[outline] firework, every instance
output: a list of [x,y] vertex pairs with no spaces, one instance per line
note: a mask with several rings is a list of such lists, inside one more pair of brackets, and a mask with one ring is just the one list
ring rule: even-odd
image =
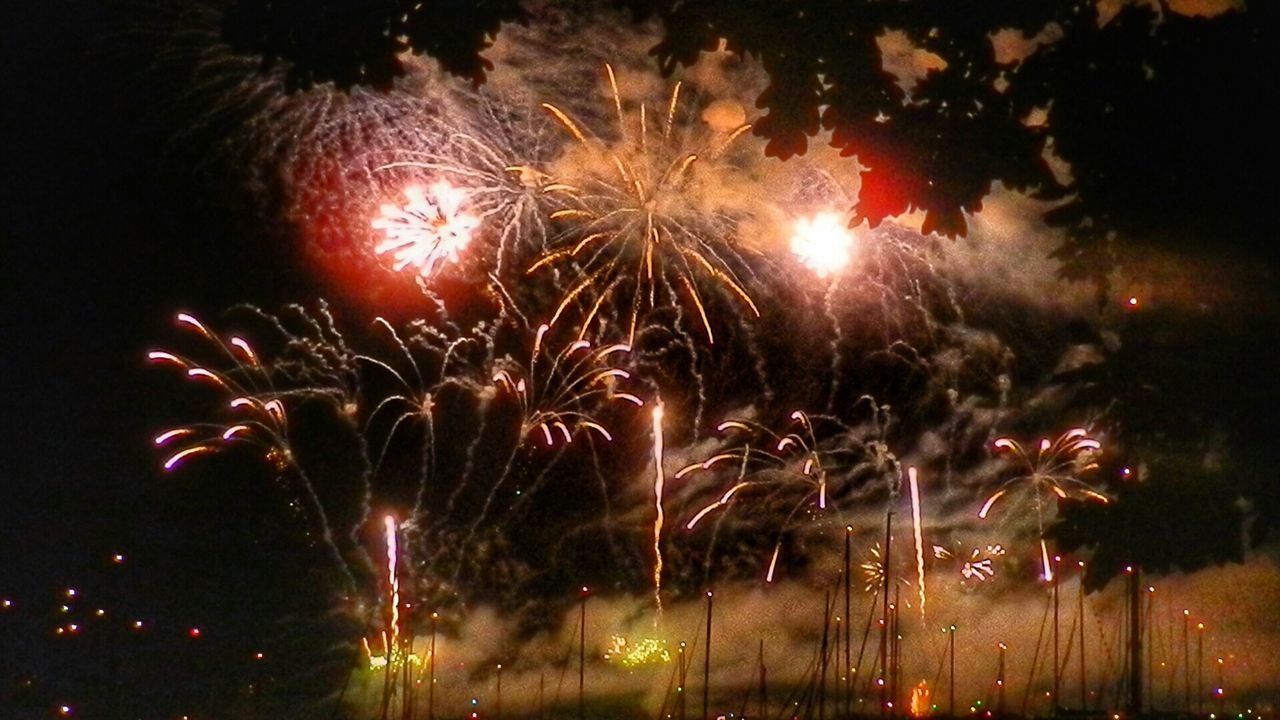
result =
[[911,691],[910,701],[908,710],[911,717],[916,718],[928,717],[932,712],[930,699],[932,694],[927,682],[922,679]]
[[[387,356],[356,354],[355,358],[366,379],[364,397],[373,410],[365,417],[362,438],[378,447],[370,475],[378,475],[392,447],[404,448],[395,440],[409,430],[419,428],[421,436],[413,440],[420,449],[417,499],[408,517],[410,523],[421,516],[428,482],[434,471],[438,401],[448,393],[459,393],[473,397],[483,397],[492,389],[483,381],[494,341],[494,328],[477,326],[465,331],[448,320],[442,309],[439,314],[445,318],[434,323],[416,319],[399,332],[383,318],[375,318],[374,325],[389,337],[395,352]],[[467,462],[462,481],[456,485],[444,509],[446,515],[452,512],[455,499],[465,490],[479,439],[478,435],[466,449]]]
[[819,449],[809,415],[797,409],[790,416],[791,426],[785,434],[779,435],[758,424],[740,420],[725,421],[718,426],[718,432],[745,432],[758,442],[745,442],[740,448],[718,453],[702,461],[688,465],[676,473],[675,478],[683,478],[693,473],[721,468],[736,468],[734,481],[717,499],[698,510],[686,524],[686,529],[693,530],[705,517],[718,510],[727,508],[741,495],[764,493],[763,502],[772,501],[780,495],[787,496],[799,488],[799,497],[793,501],[781,526],[766,574],[766,582],[773,582],[784,534],[798,513],[813,504],[819,512],[828,509],[828,475],[844,457],[860,452],[846,449],[825,450]]
[[676,127],[681,85],[677,84],[671,94],[664,119],[652,120],[647,105],[641,105],[638,119],[626,119],[612,66],[605,66],[618,120],[619,142],[611,144],[587,135],[573,118],[552,104],[542,106],[579,143],[585,154],[575,165],[575,172],[556,177],[543,188],[564,205],[551,214],[551,220],[573,223],[565,237],[528,268],[529,275],[548,267],[572,266],[577,276],[560,301],[551,321],[552,326],[579,300],[591,301],[581,325],[584,334],[609,297],[630,291],[628,338],[632,342],[642,307],[656,307],[660,291],[675,305],[682,293],[696,311],[709,341],[715,342],[701,282],[713,282],[757,316],[759,311],[733,267],[741,259],[730,239],[734,222],[726,213],[706,211],[699,168],[711,165],[722,156],[729,145],[751,127],[746,123],[697,145],[686,140]]
[[165,471],[174,471],[187,459],[201,454],[210,453],[238,444],[251,445],[261,450],[263,457],[281,473],[293,465],[293,454],[289,444],[287,415],[282,393],[274,389],[269,369],[264,366],[250,344],[241,337],[233,336],[225,340],[212,332],[196,318],[186,313],[180,313],[175,317],[179,325],[193,329],[210,342],[233,364],[230,370],[212,370],[189,358],[165,351],[150,351],[147,357],[151,362],[179,367],[190,381],[211,384],[228,397],[227,407],[236,413],[231,421],[199,423],[164,431],[153,438],[153,444],[160,449],[178,445],[186,446],[168,454],[162,465]]
[[828,211],[796,220],[791,240],[791,252],[821,279],[841,272],[851,261],[856,238],[840,214]]
[[[552,328],[545,324],[536,329],[529,361],[524,366],[506,356],[491,364],[491,384],[477,393],[480,398],[490,398],[495,392],[515,401],[520,411],[520,425],[516,442],[511,446],[501,470],[485,479],[490,480],[484,501],[459,543],[461,549],[454,574],[454,582],[471,552],[473,539],[497,502],[515,467],[519,452],[524,448],[564,450],[580,437],[592,435],[608,443],[615,439],[609,429],[592,414],[603,404],[616,401],[642,406],[644,402],[634,394],[618,391],[617,384],[630,378],[629,372],[612,364],[614,356],[630,351],[623,343],[594,348],[585,340],[574,341],[553,351],[547,337]],[[467,452],[467,462],[462,482],[456,484],[445,509],[447,515],[470,482],[473,459],[484,433],[477,433]],[[518,490],[519,500],[507,509],[511,513],[534,495],[549,475],[547,463],[532,484]],[[486,342],[495,342],[491,335]]]
[[381,630],[382,654],[375,654],[367,637],[362,639],[362,646],[368,658],[371,668],[393,668],[402,661],[399,637],[401,632],[400,621],[400,581],[398,567],[400,553],[398,540],[399,528],[395,516],[388,515],[383,518],[383,536],[386,553],[386,617],[385,629]]
[[995,571],[994,566],[995,558],[1005,555],[1004,549],[1000,544],[986,546],[985,553],[980,548],[974,548],[971,552],[969,557],[963,564],[961,570],[962,576],[967,579],[975,579],[979,581],[983,581],[994,576]]
[[[347,407],[351,392],[341,368],[345,363],[340,337],[336,346],[325,337],[333,331],[323,310],[324,323],[298,309],[298,313],[316,333],[312,336],[290,334],[278,319],[270,318],[277,329],[285,333],[290,356],[269,364],[245,338],[235,335],[222,337],[188,312],[175,315],[178,326],[194,332],[214,350],[219,367],[168,351],[152,350],[146,355],[151,362],[180,369],[187,380],[213,387],[222,399],[226,420],[198,422],[164,431],[153,437],[153,445],[166,453],[162,466],[167,473],[178,470],[187,460],[239,446],[254,448],[282,482],[297,488],[313,516],[313,524],[324,546],[328,548],[349,589],[356,583],[334,540],[324,508],[307,475],[297,461],[290,440],[287,401],[326,401],[341,409]],[[291,386],[283,389],[276,386],[276,377],[289,378]]]
[[459,262],[459,253],[467,247],[479,222],[478,218],[465,209],[467,198],[466,192],[441,179],[426,189],[415,185],[407,187],[403,191],[406,201],[403,205],[385,204],[381,207],[381,216],[372,221],[372,227],[382,232],[384,239],[375,246],[374,250],[377,255],[391,254],[393,260],[392,267],[396,272],[412,266],[421,278],[431,278],[444,262]]
[[538,167],[545,167],[552,159],[547,122],[542,114],[523,111],[524,105],[508,97],[477,93],[464,99],[466,112],[449,113],[461,117],[461,126],[448,132],[446,144],[442,148],[402,153],[400,159],[377,168],[381,172],[404,168],[447,179],[449,183],[465,192],[467,208],[480,224],[493,228],[497,235],[495,276],[502,277],[509,257],[525,244],[537,252],[544,252],[551,234],[548,219],[547,196],[543,190],[551,178]]
[[660,617],[662,612],[661,587],[663,564],[661,545],[661,535],[665,518],[663,499],[665,476],[663,466],[664,444],[663,427],[664,405],[658,397],[652,411],[653,454],[655,465],[654,496],[656,513],[653,528],[653,540],[655,559],[653,574],[655,603]]
[[1028,453],[1021,444],[1007,437],[998,438],[993,444],[994,450],[1011,452],[1020,466],[1019,473],[1006,481],[985,500],[977,516],[985,519],[996,503],[1017,487],[1029,486],[1036,514],[1044,579],[1049,582],[1054,576],[1044,538],[1044,505],[1049,496],[1064,500],[1074,495],[1105,503],[1110,500],[1081,480],[1079,476],[1097,468],[1096,457],[1101,451],[1101,444],[1089,436],[1084,428],[1074,428],[1052,440],[1045,438],[1039,441],[1034,454]]
[[[209,181],[218,176],[233,177],[260,191],[245,196],[260,212],[258,219],[280,230],[287,225],[301,252],[316,260],[339,259],[340,265],[324,268],[367,283],[367,272],[376,267],[370,248],[369,219],[380,203],[400,193],[406,179],[377,172],[376,167],[407,152],[420,153],[437,150],[448,136],[442,122],[455,120],[456,113],[446,113],[450,85],[442,81],[435,64],[405,58],[403,76],[386,88],[301,83],[287,62],[265,67],[258,56],[237,51],[226,42],[226,5],[199,0],[188,3],[148,2],[131,15],[129,39],[116,48],[134,55],[140,75],[138,87],[150,88],[147,112],[170,149],[164,160],[171,172],[193,172]],[[213,184],[200,186],[205,193],[213,190]]]
[[[883,560],[883,552],[880,544],[876,542],[868,549],[868,553],[864,560],[859,566],[863,573],[864,583],[864,591],[870,593],[878,592],[883,586],[885,575],[885,568]],[[899,576],[895,580],[905,586],[910,587],[910,582],[904,578]]]
[[536,434],[548,449],[558,443],[569,444],[579,431],[592,431],[606,441],[613,441],[613,435],[589,414],[589,408],[597,401],[619,400],[639,406],[644,402],[633,394],[616,391],[616,382],[630,378],[630,372],[608,364],[612,355],[630,352],[626,344],[614,344],[595,349],[585,340],[574,341],[557,352],[551,352],[543,341],[551,326],[544,324],[537,329],[533,350],[526,377],[520,377],[520,370],[510,363],[493,375],[493,383],[518,401],[522,413],[521,440]]
[[[389,355],[356,354],[360,369],[372,371],[362,396],[372,408],[362,428],[376,453],[372,471],[377,476],[389,454],[408,447],[421,447],[417,499],[407,521],[417,523],[426,513],[427,490],[436,471],[436,436],[445,421],[437,410],[464,399],[475,413],[448,419],[449,426],[465,425],[473,430],[461,456],[462,468],[445,501],[432,509],[438,529],[465,512],[467,519],[456,535],[433,544],[430,565],[452,559],[454,585],[463,569],[485,555],[478,544],[501,536],[482,527],[498,507],[514,514],[549,477],[548,470],[560,451],[591,436],[590,449],[599,441],[611,442],[614,433],[593,414],[612,401],[643,406],[641,399],[618,388],[631,375],[614,362],[629,349],[619,343],[598,348],[583,340],[557,346],[548,326],[541,326],[533,333],[523,333],[518,322],[478,323],[467,330],[450,321],[442,308],[436,321],[415,320],[401,332],[379,317],[374,324],[391,339]],[[515,503],[503,506],[504,490],[522,466],[517,461],[525,449],[558,451],[542,466],[533,482],[518,489]],[[484,441],[497,438],[486,429],[494,419],[512,417],[494,409],[501,406],[517,408],[519,423],[513,443],[487,447]],[[497,346],[512,340],[521,342],[529,338],[524,361],[505,355],[495,358]],[[473,506],[458,501],[473,496],[478,489],[483,503]],[[498,467],[481,472],[478,466],[496,460]],[[420,437],[409,437],[409,428],[421,428]]]
[[911,502],[918,585],[918,594],[922,619],[924,618],[926,598],[925,583],[925,574],[922,533],[921,510],[917,471],[916,467],[908,467],[908,474]]
[[[435,398],[444,387],[447,368],[442,365],[438,377],[426,373],[406,342],[386,320],[380,317],[375,319],[374,326],[382,328],[388,333],[401,353],[409,369],[408,373],[402,372],[390,363],[367,354],[357,355],[361,362],[384,371],[395,381],[395,388],[376,402],[366,421],[366,432],[384,415],[391,413],[393,418],[383,440],[381,451],[377,455],[375,467],[380,466],[392,441],[402,426],[416,422],[423,423],[429,444],[432,435]],[[435,347],[430,341],[441,339],[437,333],[427,333],[425,337],[426,343],[422,342],[423,334],[415,335],[413,347]],[[445,341],[445,356],[453,349],[453,344]]]
[[400,633],[399,614],[400,599],[399,595],[400,583],[397,569],[399,552],[398,545],[398,528],[394,516],[387,515],[384,519],[384,535],[387,553],[387,565],[389,618],[388,625],[391,630],[393,647]]
[[671,662],[671,655],[666,641],[653,638],[643,638],[631,643],[625,636],[617,635],[611,635],[610,643],[603,656],[604,660],[608,662],[616,662],[624,667],[629,668],[655,664],[665,664]]
[[[974,580],[982,582],[995,577],[995,563],[997,558],[1007,553],[1001,544],[990,544],[983,547],[974,547],[965,555],[964,559],[960,564],[960,574],[964,580]],[[942,546],[933,545],[933,553],[935,558],[941,560],[955,560],[959,557]]]

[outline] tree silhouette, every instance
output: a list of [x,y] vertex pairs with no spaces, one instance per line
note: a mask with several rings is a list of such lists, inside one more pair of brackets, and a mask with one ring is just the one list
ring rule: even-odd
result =
[[480,84],[493,65],[482,56],[503,23],[527,21],[519,0],[444,0],[426,3],[415,0],[234,0],[224,15],[223,36],[234,49],[262,55],[264,68],[281,61],[288,62],[288,82],[297,89],[331,81],[343,89],[362,84],[385,89],[404,72],[399,55],[406,52],[425,53],[437,59],[445,70]]
[[1049,108],[1046,122],[1055,153],[1073,166],[1072,181],[1041,196],[1067,201],[1046,216],[1050,223],[1070,230],[1069,239],[1056,253],[1074,277],[1096,277],[1107,270],[1109,260],[1125,260],[1124,245],[1139,248],[1152,242],[1179,251],[1209,242],[1254,252],[1267,226],[1262,187],[1251,179],[1265,172],[1256,144],[1264,135],[1264,49],[1268,7],[1209,20],[1165,12],[1162,18],[1149,7],[1132,5],[1101,27],[1084,12],[1065,28],[1062,39],[1025,60],[1017,89],[1027,104]]
[[[1235,327],[1225,326],[1213,316],[1159,308],[1135,311],[1113,323],[1122,331],[1088,339],[1104,352],[1096,361],[1062,373],[1055,380],[1073,391],[1075,406],[1096,416],[1095,430],[1108,440],[1098,476],[1106,480],[1114,501],[1108,504],[1064,502],[1050,536],[1066,552],[1088,546],[1094,553],[1085,578],[1089,588],[1100,588],[1131,564],[1159,574],[1175,569],[1189,572],[1208,565],[1242,560],[1245,550],[1274,536],[1276,519],[1280,517],[1280,446],[1273,441],[1269,414],[1279,393],[1270,347],[1248,347],[1262,337],[1276,337],[1273,317],[1261,316]],[[1230,372],[1206,374],[1205,367],[1231,368]]]
[[[1244,559],[1245,544],[1241,532],[1241,512],[1237,505],[1238,491],[1221,473],[1211,472],[1191,461],[1157,456],[1143,466],[1146,477],[1116,484],[1111,503],[1061,501],[1058,519],[1048,533],[1056,548],[1071,553],[1087,547],[1092,553],[1085,572],[1085,587],[1091,591],[1103,588],[1130,566],[1140,567],[1144,573],[1164,574],[1177,570],[1191,572],[1205,567]],[[1103,467],[1103,472],[1119,472],[1119,463],[1113,462]]]

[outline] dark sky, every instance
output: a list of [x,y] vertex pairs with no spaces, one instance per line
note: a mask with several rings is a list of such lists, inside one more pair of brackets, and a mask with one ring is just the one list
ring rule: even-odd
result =
[[[79,587],[89,603],[107,605],[120,615],[159,623],[140,649],[139,671],[165,678],[165,656],[178,649],[188,628],[209,619],[219,568],[183,561],[195,537],[183,530],[183,517],[203,517],[158,484],[148,439],[173,408],[143,361],[149,342],[163,333],[173,308],[214,309],[249,294],[264,298],[298,285],[251,238],[231,232],[225,215],[200,210],[180,176],[158,173],[163,143],[140,121],[149,91],[137,83],[138,60],[118,40],[122,10],[102,3],[29,3],[4,9],[4,178],[0,183],[4,318],[0,326],[0,392],[7,401],[2,418],[5,444],[0,459],[0,593],[21,605],[22,619],[5,626],[6,653],[27,658],[42,687],[34,702],[42,706],[62,696],[85,697],[104,672],[102,645],[76,649],[51,642],[59,594],[67,587]],[[212,524],[187,528],[203,535],[185,560],[217,558],[218,532],[253,533],[248,527]],[[191,667],[178,664],[162,696],[190,692]],[[249,635],[216,645],[218,658],[246,658]],[[126,578],[117,585],[107,558],[116,551],[128,554]]]

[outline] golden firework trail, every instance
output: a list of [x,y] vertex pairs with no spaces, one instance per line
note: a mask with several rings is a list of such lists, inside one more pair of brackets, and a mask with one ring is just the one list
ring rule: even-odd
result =
[[791,506],[778,534],[766,575],[766,582],[773,582],[784,534],[797,514],[812,503],[820,513],[828,508],[828,473],[839,468],[834,465],[844,456],[858,454],[854,449],[820,450],[808,415],[797,409],[790,414],[791,426],[785,434],[779,435],[757,423],[740,420],[727,420],[717,427],[718,433],[743,432],[760,441],[755,444],[748,440],[739,448],[718,453],[702,461],[687,465],[676,473],[676,479],[721,467],[736,468],[734,481],[717,499],[699,509],[684,526],[692,531],[704,518],[718,510],[728,508],[739,496],[763,491],[766,501],[800,488],[803,493]]
[[378,667],[395,664],[399,645],[400,623],[400,604],[398,568],[398,526],[394,516],[388,515],[383,517],[383,537],[387,555],[386,562],[386,627],[381,633],[383,652],[380,663],[374,660],[377,656],[373,654],[367,636],[362,642],[365,650],[370,659],[371,666]]
[[1020,443],[1008,437],[999,438],[992,443],[995,450],[1011,453],[1021,466],[1021,472],[1005,482],[985,500],[977,515],[984,520],[998,501],[1020,485],[1028,485],[1034,500],[1038,526],[1043,576],[1046,581],[1053,580],[1053,571],[1044,537],[1044,504],[1049,495],[1063,500],[1073,495],[1107,503],[1109,499],[1080,479],[1080,475],[1098,468],[1095,457],[1103,450],[1099,441],[1090,437],[1084,428],[1074,428],[1051,440],[1045,437],[1039,441],[1034,454],[1028,453]]
[[642,306],[655,307],[660,288],[675,302],[682,292],[696,311],[709,342],[715,342],[700,279],[714,283],[759,317],[758,308],[728,261],[739,256],[728,235],[729,219],[700,207],[697,192],[696,169],[721,156],[731,143],[752,127],[747,123],[692,150],[674,130],[681,85],[675,84],[668,105],[665,123],[651,130],[647,106],[641,105],[635,133],[629,131],[612,65],[605,65],[622,140],[614,145],[587,135],[565,111],[547,102],[541,106],[582,146],[590,162],[580,162],[577,171],[545,183],[543,191],[560,200],[564,206],[551,213],[552,221],[572,223],[571,230],[528,268],[528,275],[548,267],[571,266],[576,277],[564,294],[549,323],[554,326],[570,308],[581,300],[590,306],[581,322],[581,338],[608,299],[627,285],[631,291],[627,340],[633,342]]
[[924,557],[922,533],[921,508],[917,468],[913,467],[908,467],[908,476],[912,510],[913,532],[914,536],[920,611],[923,621],[925,613],[926,595]]
[[610,356],[631,351],[627,344],[613,344],[595,349],[585,340],[575,340],[557,352],[548,351],[544,340],[551,326],[544,324],[537,329],[532,353],[526,378],[515,366],[499,369],[492,377],[493,383],[518,401],[522,413],[521,440],[536,434],[546,447],[571,443],[578,431],[592,431],[606,441],[613,441],[613,435],[588,412],[595,401],[619,400],[642,407],[643,401],[634,394],[616,391],[616,383],[630,378],[630,372],[610,364]]
[[[885,575],[885,567],[883,561],[883,556],[880,544],[876,542],[869,548],[867,557],[859,566],[863,572],[864,584],[864,591],[870,593],[878,592],[883,586]],[[895,579],[901,584],[909,587],[910,583],[904,578],[899,576]]]
[[384,532],[387,551],[387,566],[388,574],[390,627],[393,648],[400,633],[399,617],[400,597],[399,593],[400,587],[398,572],[398,528],[395,518],[388,514],[384,519]]
[[[292,366],[290,379],[317,379],[318,385],[277,389],[272,381],[274,368],[265,363],[249,342],[239,336],[221,337],[191,314],[176,313],[175,320],[179,327],[193,331],[214,348],[222,364],[230,363],[229,370],[214,369],[192,358],[162,350],[148,351],[148,361],[180,369],[191,382],[210,384],[225,400],[225,411],[233,417],[229,422],[196,422],[161,432],[153,438],[153,446],[168,450],[161,467],[167,472],[176,471],[189,459],[222,451],[235,446],[247,446],[257,449],[283,482],[286,477],[301,491],[303,499],[311,509],[321,541],[331,554],[349,589],[355,589],[355,580],[333,539],[325,510],[305,472],[297,463],[290,441],[286,400],[323,400],[341,405],[345,389],[329,383],[342,375],[330,360],[316,350],[323,342],[308,343],[303,337],[290,336],[291,344],[299,352],[315,362],[307,368]],[[303,312],[303,316],[322,335],[327,331],[313,318]]]
[[653,573],[654,587],[654,596],[657,613],[655,624],[661,619],[662,612],[661,585],[663,566],[663,558],[661,548],[661,535],[665,518],[663,499],[665,480],[663,465],[664,445],[663,424],[664,406],[660,397],[658,397],[652,410],[652,424],[653,454],[655,465],[654,494],[656,514],[653,529],[653,541],[655,560]]

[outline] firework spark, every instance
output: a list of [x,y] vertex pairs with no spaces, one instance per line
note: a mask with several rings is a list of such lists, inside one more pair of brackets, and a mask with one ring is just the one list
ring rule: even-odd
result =
[[[356,583],[334,540],[324,508],[304,470],[297,461],[290,438],[288,401],[322,401],[344,408],[351,392],[339,367],[346,362],[341,346],[323,338],[333,327],[297,309],[319,338],[288,334],[278,319],[271,319],[276,328],[286,333],[293,356],[276,364],[267,363],[248,341],[239,336],[222,337],[189,313],[178,313],[175,320],[180,327],[195,331],[215,352],[219,367],[167,351],[150,351],[147,356],[151,362],[178,367],[191,382],[207,383],[218,391],[230,420],[198,422],[161,432],[153,438],[154,447],[170,449],[161,465],[166,472],[178,470],[189,458],[216,453],[236,446],[253,447],[277,474],[277,480],[299,490],[303,502],[290,502],[292,508],[310,507],[313,522],[307,532],[316,532],[342,574],[349,591]],[[291,386],[283,389],[276,387],[277,377],[289,378]]]
[[393,259],[392,268],[398,272],[412,265],[421,278],[431,278],[445,262],[458,263],[460,252],[470,244],[473,233],[479,224],[479,219],[466,210],[467,193],[440,179],[427,189],[414,185],[403,190],[406,201],[403,205],[385,204],[381,207],[381,216],[372,221],[372,227],[382,232],[385,238],[375,246],[374,250],[377,255],[390,254]]
[[828,473],[844,466],[838,465],[844,458],[861,452],[849,449],[823,450],[819,448],[809,415],[797,409],[790,416],[792,427],[782,436],[756,423],[739,420],[725,421],[718,426],[718,432],[745,432],[760,440],[753,445],[749,440],[739,448],[718,453],[702,461],[688,465],[676,473],[677,478],[719,467],[736,467],[734,481],[717,499],[698,510],[686,524],[686,529],[692,530],[706,517],[719,509],[728,508],[739,495],[764,491],[763,502],[771,501],[782,495],[789,496],[798,487],[801,491],[798,498],[793,501],[779,531],[766,575],[766,582],[773,581],[784,534],[797,514],[812,504],[820,512],[828,509]]
[[620,400],[639,406],[644,402],[633,394],[616,391],[616,382],[630,378],[630,372],[609,364],[610,356],[631,350],[626,344],[614,344],[595,349],[585,340],[574,341],[557,352],[550,352],[544,340],[551,326],[544,324],[538,328],[527,373],[522,377],[515,365],[497,370],[492,379],[495,384],[517,400],[522,412],[521,440],[537,434],[548,449],[560,442],[568,445],[579,430],[594,432],[605,441],[613,441],[613,435],[588,412],[596,401]]
[[654,638],[644,638],[631,642],[624,636],[613,634],[610,638],[610,643],[603,656],[606,662],[617,662],[624,667],[631,668],[656,664],[665,664],[671,662],[671,655],[666,641]]
[[707,211],[702,205],[697,168],[713,164],[751,125],[743,124],[696,147],[675,130],[681,85],[677,83],[668,101],[666,116],[651,130],[648,106],[641,104],[638,121],[630,121],[624,115],[613,67],[605,66],[619,123],[620,142],[613,145],[587,135],[576,121],[555,105],[542,106],[579,144],[586,154],[575,171],[544,185],[544,191],[562,200],[564,207],[551,213],[551,220],[575,223],[564,240],[542,255],[527,271],[530,275],[545,267],[573,266],[578,277],[563,296],[551,320],[552,326],[577,302],[595,296],[581,324],[583,335],[610,296],[630,288],[628,340],[632,342],[643,306],[654,307],[661,289],[674,305],[682,292],[696,310],[709,341],[715,341],[700,280],[709,280],[758,316],[758,309],[730,262],[740,259],[730,240],[733,222],[725,213]]
[[[864,591],[870,593],[878,592],[883,586],[885,575],[885,568],[883,560],[883,553],[880,545],[877,541],[868,549],[868,554],[859,567],[863,571],[864,585]],[[905,586],[910,587],[910,582],[904,578],[899,576],[895,580]]]
[[1046,438],[1039,440],[1034,455],[1028,453],[1021,444],[1011,438],[1003,437],[994,441],[993,447],[997,452],[1006,451],[1012,454],[1020,464],[1020,472],[1003,483],[982,505],[977,517],[985,519],[998,501],[1020,485],[1028,485],[1034,502],[1040,539],[1043,575],[1046,581],[1053,580],[1053,572],[1044,538],[1044,518],[1046,501],[1050,496],[1064,500],[1073,494],[1105,503],[1110,500],[1081,480],[1081,475],[1097,468],[1096,456],[1101,452],[1101,444],[1089,436],[1084,428],[1074,428],[1052,440]]
[[[1001,544],[991,544],[984,547],[975,547],[971,549],[961,563],[959,572],[964,580],[974,580],[982,582],[995,577],[995,563],[997,558],[1007,553]],[[957,555],[941,546],[933,545],[934,558],[941,560],[957,560]]]

